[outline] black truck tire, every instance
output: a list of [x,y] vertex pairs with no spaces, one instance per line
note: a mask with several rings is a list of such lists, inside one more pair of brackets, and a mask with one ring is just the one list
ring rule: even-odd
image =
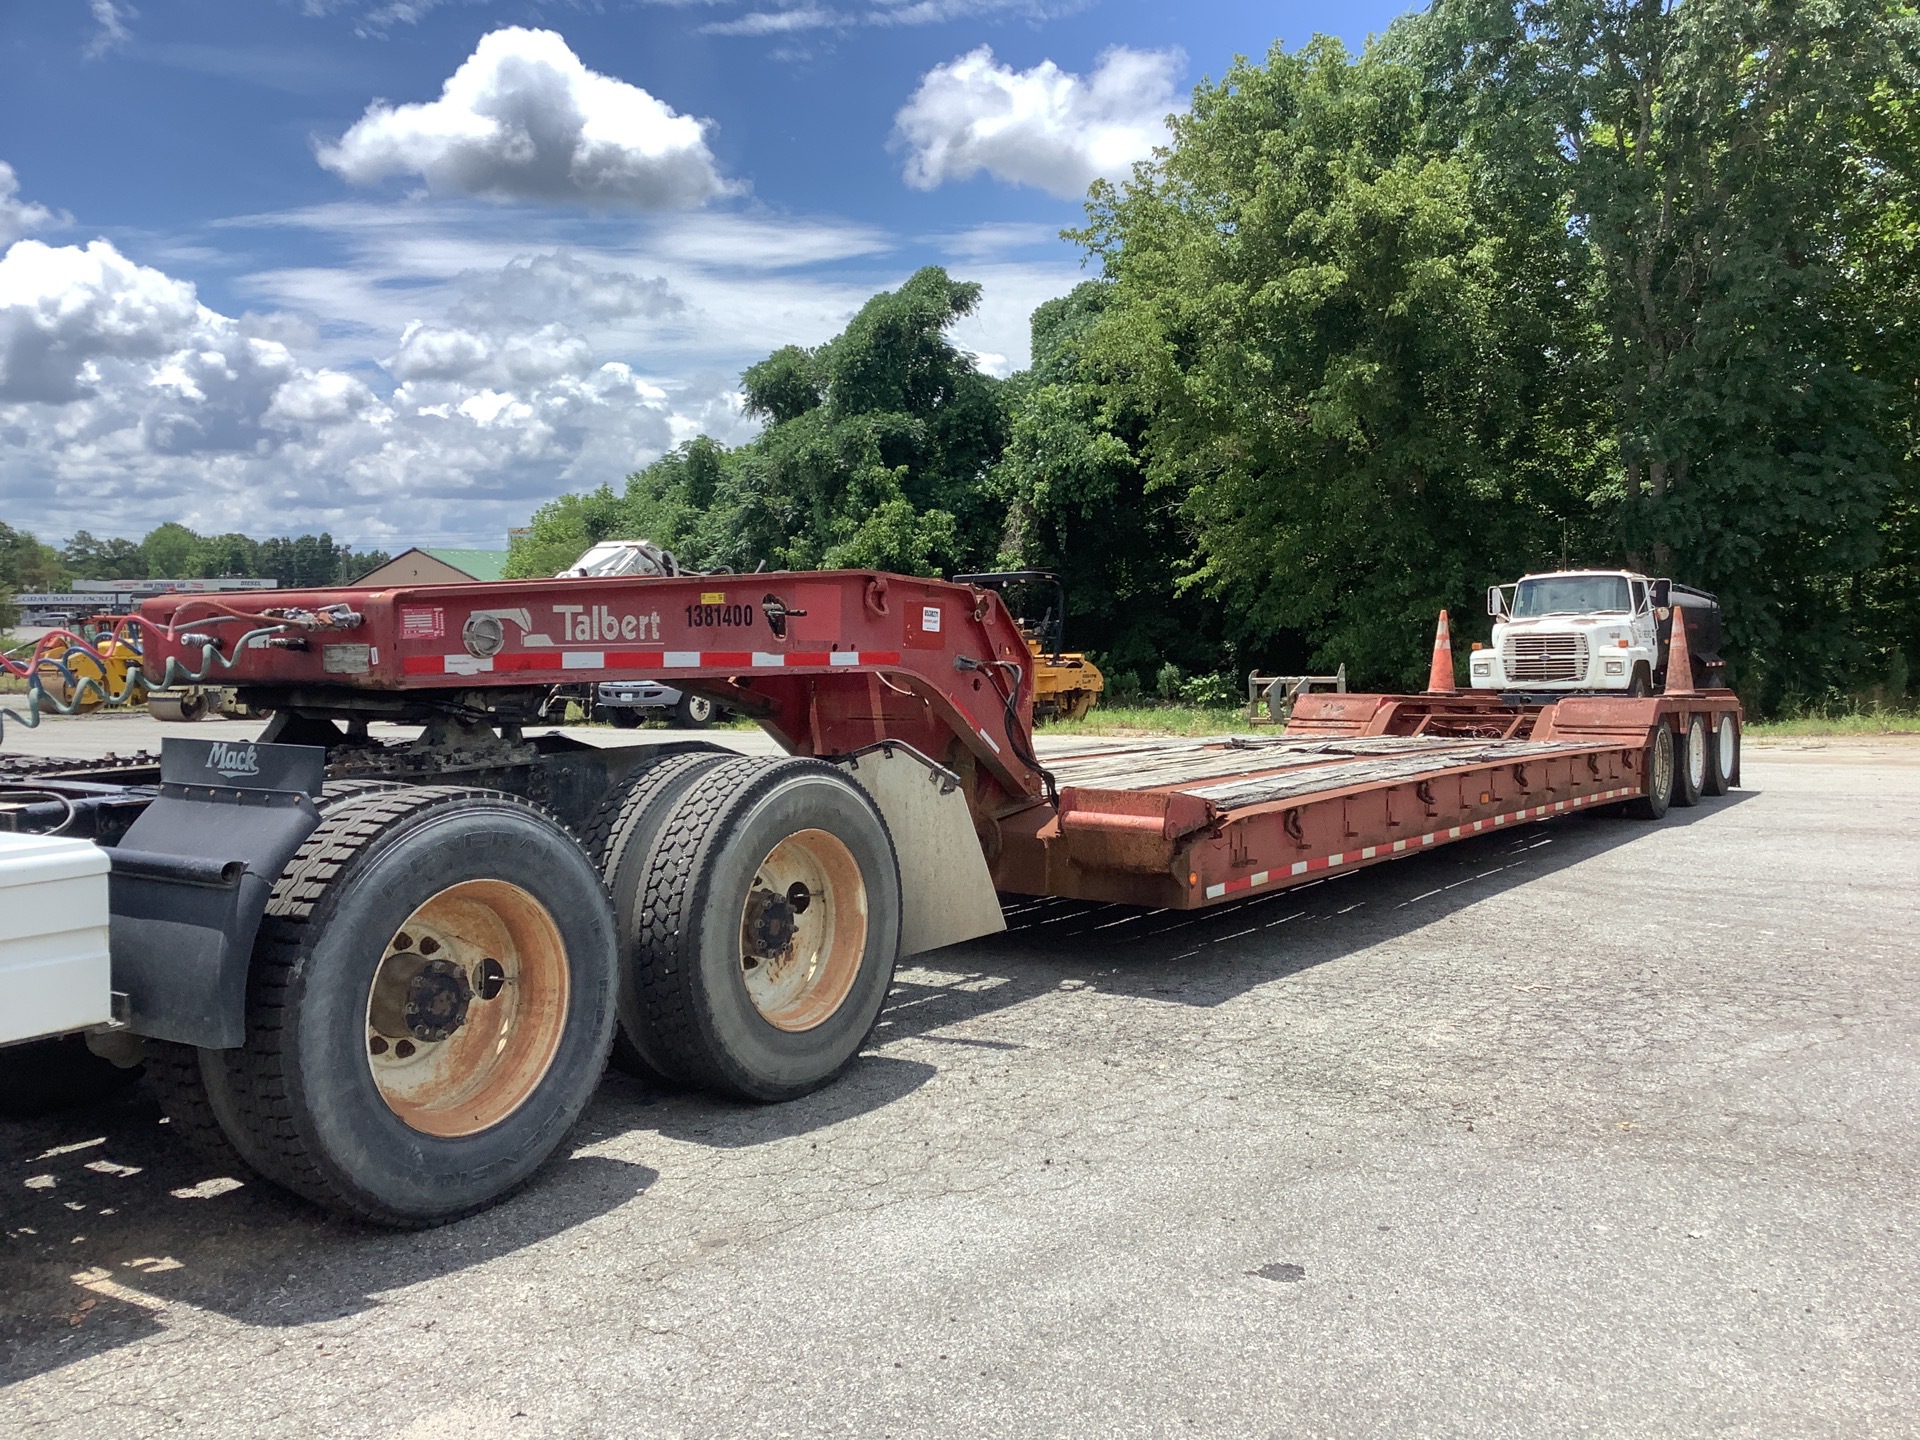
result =
[[1711,796],[1725,796],[1738,782],[1740,740],[1739,725],[1733,711],[1726,711],[1720,716],[1709,740],[1707,774],[1704,792]]
[[796,1098],[825,1084],[852,1062],[874,1026],[890,987],[900,944],[901,892],[897,858],[883,817],[866,793],[833,766],[812,759],[741,759],[707,770],[675,805],[652,851],[632,959],[648,1042],[665,1072],[718,1094],[761,1103]]
[[619,957],[618,1025],[612,1051],[612,1064],[624,1073],[656,1083],[678,1083],[678,1077],[669,1072],[647,1030],[645,1013],[634,978],[634,948],[644,920],[647,869],[654,844],[679,797],[705,772],[736,757],[729,752],[672,753],[642,770],[600,805],[582,837],[588,856],[599,867],[612,900]]
[[1621,813],[1630,817],[1648,820],[1658,820],[1664,817],[1671,803],[1676,765],[1676,747],[1672,728],[1662,722],[1656,725],[1645,753],[1647,792],[1640,797],[1625,803],[1621,808]]
[[236,1178],[260,1173],[229,1133],[214,1105],[215,1087],[208,1084],[202,1065],[223,1066],[222,1052],[205,1050],[184,1044],[148,1039],[145,1043],[147,1080],[151,1091],[176,1139],[200,1158],[218,1167],[223,1174]]
[[1710,762],[1708,751],[1708,734],[1704,718],[1697,714],[1689,718],[1683,735],[1677,740],[1676,747],[1672,804],[1684,807],[1698,806],[1704,789]]
[[433,1226],[484,1209],[527,1180],[560,1143],[591,1096],[606,1061],[615,1016],[612,915],[598,876],[574,840],[548,815],[522,800],[495,792],[437,787],[407,787],[354,797],[330,808],[275,884],[249,975],[247,1040],[217,1071],[203,1063],[214,1109],[242,1155],[270,1179],[317,1204],[364,1221],[402,1228]]
[[639,709],[631,707],[601,706],[614,728],[631,730],[639,728],[644,717]]

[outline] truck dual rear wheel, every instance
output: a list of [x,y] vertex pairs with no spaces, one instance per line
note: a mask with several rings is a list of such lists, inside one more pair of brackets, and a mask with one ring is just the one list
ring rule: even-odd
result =
[[1691,807],[1699,804],[1707,778],[1708,762],[1708,732],[1704,718],[1697,714],[1688,719],[1683,738],[1677,741],[1672,803],[1682,807]]
[[562,1140],[587,1102],[605,1065],[614,1019],[613,922],[599,878],[578,845],[546,814],[506,794],[435,787],[411,787],[359,796],[328,810],[274,887],[249,978],[247,1041],[217,1069],[202,1058],[213,1110],[241,1155],[267,1177],[316,1203],[368,1221],[410,1228],[441,1223],[483,1208],[525,1181]]
[[869,796],[839,770],[819,760],[731,760],[705,771],[675,804],[651,852],[628,959],[648,1058],[672,1078],[742,1100],[775,1101],[798,1097],[824,1084],[851,1063],[875,1024],[891,983],[900,942],[901,894],[897,860],[885,822]]
[[657,1083],[673,1081],[648,1033],[645,1010],[634,981],[634,951],[645,917],[645,887],[652,850],[677,801],[703,773],[734,758],[729,751],[669,755],[643,768],[603,802],[586,829],[583,842],[590,859],[599,866],[612,900],[619,957],[618,1009],[619,1025],[611,1054],[615,1067],[628,1074]]

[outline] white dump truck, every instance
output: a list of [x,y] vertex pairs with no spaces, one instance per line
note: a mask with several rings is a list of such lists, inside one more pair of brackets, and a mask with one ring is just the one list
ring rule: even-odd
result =
[[1606,692],[1645,696],[1666,689],[1669,640],[1674,609],[1683,609],[1694,672],[1688,683],[1700,688],[1722,685],[1720,609],[1715,595],[1627,570],[1575,570],[1527,575],[1514,584],[1490,587],[1487,608],[1494,621],[1491,646],[1474,648],[1470,661],[1471,686],[1476,689],[1551,694]]

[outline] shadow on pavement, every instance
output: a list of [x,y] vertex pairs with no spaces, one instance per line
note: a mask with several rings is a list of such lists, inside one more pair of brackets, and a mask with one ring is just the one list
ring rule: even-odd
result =
[[290,1326],[347,1316],[378,1306],[381,1293],[455,1273],[548,1239],[629,1202],[658,1178],[651,1168],[601,1156],[561,1156],[542,1169],[522,1191],[487,1213],[434,1230],[399,1234],[331,1218],[261,1181],[238,1185],[176,1143],[146,1092],[137,1088],[97,1105],[30,1122],[0,1122],[0,1379],[12,1381],[158,1333],[167,1307],[184,1302],[251,1326]]
[[1005,897],[1009,931],[915,958],[897,983],[874,1036],[875,1046],[915,1036],[940,1043],[1000,1048],[1004,1043],[935,1033],[1063,988],[1089,988],[1100,993],[1197,1006],[1216,1006],[1254,988],[1418,930],[1479,901],[1607,852],[1661,828],[1690,826],[1725,812],[1756,794],[1744,789],[1689,809],[1673,809],[1658,826],[1601,813],[1571,816],[1496,832],[1285,890],[1197,911],[1170,911],[1073,900]]

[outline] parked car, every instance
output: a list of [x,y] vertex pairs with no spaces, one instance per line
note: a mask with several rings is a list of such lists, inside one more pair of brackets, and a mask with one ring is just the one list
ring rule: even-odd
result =
[[598,685],[594,705],[595,717],[603,717],[619,728],[636,728],[648,717],[663,718],[681,728],[701,728],[726,715],[725,708],[706,696],[686,693],[661,683],[649,681],[607,682]]

